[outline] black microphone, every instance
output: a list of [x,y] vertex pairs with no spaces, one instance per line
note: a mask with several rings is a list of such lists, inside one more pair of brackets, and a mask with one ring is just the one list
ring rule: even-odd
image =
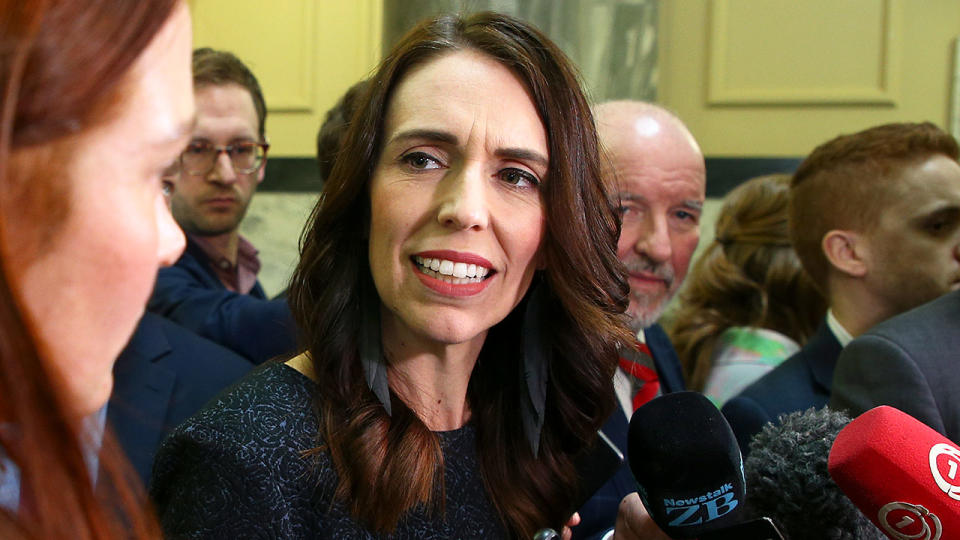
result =
[[[791,540],[819,540],[827,538],[846,538],[862,540],[880,540],[883,536],[856,507],[828,474],[828,456],[838,434],[851,422],[847,414],[824,407],[780,416],[779,423],[768,423],[750,441],[750,452],[744,463],[747,492],[746,510],[749,514],[769,516]],[[883,470],[877,472],[877,479],[887,476]]]
[[701,394],[693,392],[677,392],[658,397],[639,408],[631,418],[628,436],[628,454],[630,467],[637,482],[639,495],[650,516],[667,535],[673,538],[739,538],[744,540],[782,538],[770,521],[762,519],[744,523],[745,485],[741,453],[731,428],[716,406]]

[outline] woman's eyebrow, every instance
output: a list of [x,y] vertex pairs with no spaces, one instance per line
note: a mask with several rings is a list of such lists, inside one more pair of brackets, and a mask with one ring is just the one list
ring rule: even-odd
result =
[[496,150],[495,155],[502,158],[512,159],[524,161],[532,161],[543,166],[545,168],[549,166],[549,162],[547,158],[535,150],[523,148],[502,148]]
[[392,144],[402,140],[415,139],[427,140],[454,145],[458,143],[457,137],[453,134],[446,131],[420,128],[416,128],[403,131],[394,135],[388,140],[387,145]]
[[[453,145],[457,145],[459,140],[456,135],[446,131],[440,130],[421,128],[415,128],[400,132],[394,135],[388,140],[387,145],[393,144],[397,142],[411,139],[426,140]],[[549,160],[541,153],[531,149],[515,147],[500,148],[495,151],[495,155],[502,158],[530,161],[537,163],[545,167],[549,167]]]

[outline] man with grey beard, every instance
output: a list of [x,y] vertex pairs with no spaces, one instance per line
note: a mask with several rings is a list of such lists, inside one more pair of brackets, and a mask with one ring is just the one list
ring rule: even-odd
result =
[[[615,101],[598,105],[594,110],[599,135],[608,163],[607,177],[615,184],[623,222],[617,253],[627,268],[630,288],[629,319],[637,335],[636,347],[622,350],[614,383],[621,408],[615,411],[602,430],[621,450],[626,450],[628,422],[635,409],[660,394],[684,390],[684,383],[677,355],[664,331],[656,322],[686,276],[690,261],[699,240],[699,223],[705,196],[706,175],[704,158],[693,136],[678,118],[658,106],[636,101]],[[580,510],[581,524],[573,529],[575,538],[601,538],[612,529],[620,501],[636,489],[629,467],[625,464]]]
[[656,322],[686,276],[690,261],[699,240],[699,222],[705,196],[705,162],[696,141],[680,120],[662,108],[642,102],[617,101],[600,104],[595,110],[599,135],[609,162],[609,179],[615,181],[621,209],[622,229],[617,252],[627,269],[630,288],[629,318],[638,338],[639,358],[626,359],[653,370],[655,374],[641,374],[642,384],[629,375],[637,369],[622,361],[616,382],[618,395],[627,418],[640,405],[659,394],[682,390],[684,386],[676,355],[664,332]]

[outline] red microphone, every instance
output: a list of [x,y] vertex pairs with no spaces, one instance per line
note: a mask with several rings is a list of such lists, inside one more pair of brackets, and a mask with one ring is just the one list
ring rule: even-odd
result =
[[889,538],[897,540],[932,540],[960,538],[960,448],[942,435],[910,416],[892,407],[879,406],[864,413],[840,431],[831,449],[828,462],[830,475],[852,502]]

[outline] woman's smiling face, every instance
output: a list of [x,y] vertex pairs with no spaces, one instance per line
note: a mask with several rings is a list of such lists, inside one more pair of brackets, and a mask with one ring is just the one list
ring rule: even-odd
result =
[[548,148],[546,132],[526,88],[513,73],[497,61],[473,50],[450,52],[412,69],[394,89],[384,124],[383,146],[370,183],[371,212],[369,258],[373,278],[384,308],[384,323],[418,339],[450,344],[484,338],[488,329],[504,319],[526,293],[537,265],[545,224],[540,188],[548,169]]

